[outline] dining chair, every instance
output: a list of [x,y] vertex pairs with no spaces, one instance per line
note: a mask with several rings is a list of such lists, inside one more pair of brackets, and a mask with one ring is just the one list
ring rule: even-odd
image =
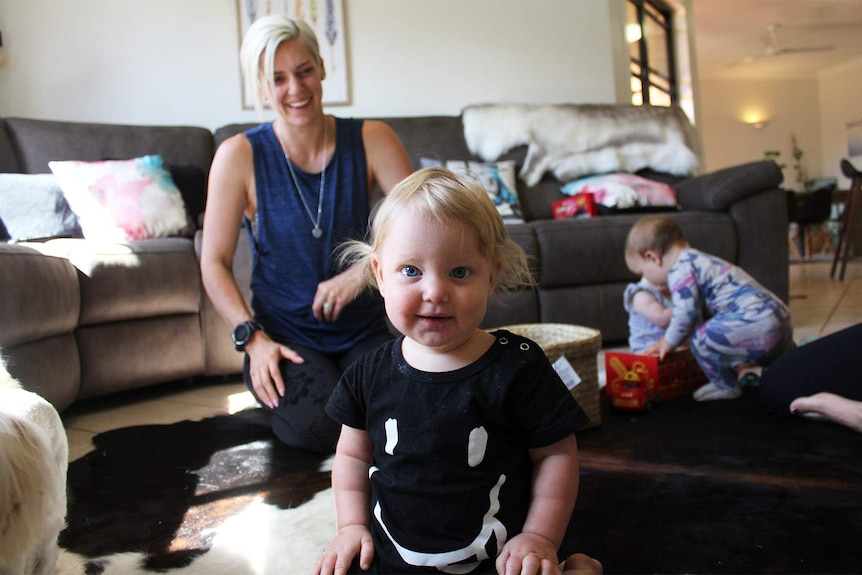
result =
[[[813,240],[818,238],[822,254],[832,249],[832,232],[826,225],[830,221],[832,206],[832,200],[835,184],[829,184],[815,189],[809,192],[788,192],[792,197],[788,196],[788,219],[791,223],[795,223],[795,234],[791,229],[790,236],[791,247],[797,256],[806,261],[811,259]],[[796,238],[801,238],[803,253],[799,254]]]
[[840,164],[841,170],[844,176],[851,179],[851,185],[840,221],[838,244],[836,248],[830,274],[834,280],[839,261],[841,262],[838,280],[843,281],[850,250],[850,244],[853,237],[855,225],[858,225],[860,206],[862,202],[862,173],[846,159],[842,159]]

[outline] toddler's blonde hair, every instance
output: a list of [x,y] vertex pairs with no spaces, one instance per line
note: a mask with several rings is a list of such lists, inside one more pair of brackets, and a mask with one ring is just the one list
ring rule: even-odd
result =
[[477,237],[480,251],[490,265],[492,282],[497,290],[513,291],[535,285],[524,250],[509,238],[505,225],[498,211],[479,182],[466,177],[461,177],[444,168],[433,167],[419,170],[402,180],[376,207],[371,217],[370,242],[352,241],[342,244],[340,258],[342,264],[352,264],[361,266],[367,285],[377,287],[371,264],[371,254],[378,252],[389,238],[392,221],[408,210],[412,210],[421,218],[446,224],[462,224]]

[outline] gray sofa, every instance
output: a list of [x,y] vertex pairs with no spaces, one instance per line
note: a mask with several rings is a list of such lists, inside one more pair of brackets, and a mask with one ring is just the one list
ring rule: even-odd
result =
[[[107,245],[78,238],[55,238],[44,241],[0,245],[0,350],[11,374],[62,410],[77,400],[183,379],[239,373],[242,359],[230,343],[230,327],[223,322],[202,289],[197,257],[200,243],[200,230],[194,237],[162,238]],[[510,225],[510,234],[533,259],[538,288],[517,294],[500,296],[490,307],[484,326],[542,322],[576,323],[601,330],[605,344],[625,342],[628,320],[620,302],[625,285],[636,278],[626,269],[622,255],[625,236],[638,214],[610,215],[578,220],[551,221],[550,201],[560,197],[560,183],[548,176],[535,187],[518,189],[526,223]],[[693,245],[741,265],[785,301],[788,293],[787,215],[780,169],[771,162],[755,162],[695,177],[673,180],[681,210],[673,213]],[[161,154],[182,191],[192,218],[197,222],[204,205],[206,175],[216,146],[227,137],[251,125],[229,124],[213,132],[197,127],[121,126],[10,118],[0,121],[0,173],[49,174],[48,161],[66,159],[93,160],[130,158],[148,154]],[[420,157],[473,160],[464,140],[461,118],[457,116],[384,118],[398,132],[418,168]],[[233,273],[249,297],[250,253],[242,233]],[[506,156],[522,163],[525,150],[517,148]]]

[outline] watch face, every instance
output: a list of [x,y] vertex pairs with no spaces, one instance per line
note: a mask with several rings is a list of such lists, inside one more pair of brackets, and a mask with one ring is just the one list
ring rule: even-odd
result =
[[252,332],[251,328],[246,324],[244,323],[237,326],[236,327],[233,332],[233,338],[234,342],[238,345],[244,345],[248,342]]

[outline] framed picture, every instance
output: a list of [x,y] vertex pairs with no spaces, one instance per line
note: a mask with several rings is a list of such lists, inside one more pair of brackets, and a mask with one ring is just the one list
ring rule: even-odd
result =
[[852,157],[855,156],[862,156],[862,120],[846,123],[847,130],[848,150],[848,155]]
[[[315,30],[326,71],[326,77],[323,81],[323,105],[345,105],[350,103],[345,25],[343,0],[236,0],[239,29],[239,39],[241,44],[250,25],[260,17],[272,14],[286,14],[291,17],[304,20]],[[243,108],[254,109],[254,94],[248,94],[244,83],[241,78],[243,89]]]

